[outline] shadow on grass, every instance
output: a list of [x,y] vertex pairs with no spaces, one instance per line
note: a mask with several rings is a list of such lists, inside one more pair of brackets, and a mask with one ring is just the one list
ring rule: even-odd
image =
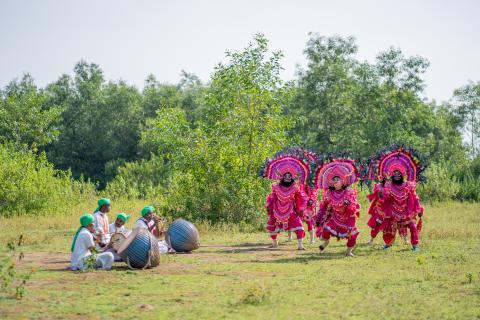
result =
[[249,262],[273,263],[286,263],[284,264],[291,263],[307,263],[325,260],[348,259],[344,253],[330,253],[326,252],[321,254],[317,253],[307,254],[299,256],[288,258],[289,257],[279,259],[256,261],[253,260]]

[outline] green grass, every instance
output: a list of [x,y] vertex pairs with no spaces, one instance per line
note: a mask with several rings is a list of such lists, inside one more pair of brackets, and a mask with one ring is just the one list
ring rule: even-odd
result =
[[[26,217],[0,220],[2,231],[0,241],[2,245],[19,234],[25,234],[25,260],[19,263],[19,269],[38,268],[26,286],[27,293],[21,301],[3,296],[0,300],[0,318],[76,318],[103,319],[107,318],[184,319],[253,319],[324,318],[347,319],[480,319],[480,204],[445,203],[427,207],[421,239],[421,253],[414,253],[400,241],[389,251],[381,250],[381,238],[372,246],[364,245],[369,238],[365,210],[358,224],[361,230],[355,258],[344,258],[345,242],[332,241],[325,254],[317,255],[317,245],[307,245],[307,251],[297,253],[294,243],[282,245],[279,250],[266,250],[270,238],[263,232],[241,233],[235,227],[231,233],[226,226],[220,230],[203,225],[199,227],[204,247],[194,253],[163,256],[159,268],[142,271],[130,271],[120,262],[113,272],[98,271],[74,273],[62,270],[67,264],[69,246],[77,221],[78,214],[58,217]],[[116,207],[135,212],[143,205],[139,202],[117,203]]]

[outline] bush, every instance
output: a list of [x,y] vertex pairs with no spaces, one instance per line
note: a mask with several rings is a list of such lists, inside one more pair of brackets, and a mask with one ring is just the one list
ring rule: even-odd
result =
[[48,162],[44,153],[37,155],[32,151],[28,150],[20,150],[11,145],[0,145],[0,196],[0,216],[11,216],[20,214],[41,213],[49,212],[50,213],[62,210],[73,202],[77,203],[85,197],[93,196],[95,192],[94,185],[80,181],[73,181],[70,172],[61,171],[54,169],[53,165]]
[[443,201],[456,199],[460,189],[460,185],[455,174],[455,169],[453,166],[446,163],[432,163],[426,170],[425,174],[428,180],[424,183],[419,183],[417,189],[421,200],[426,201]]

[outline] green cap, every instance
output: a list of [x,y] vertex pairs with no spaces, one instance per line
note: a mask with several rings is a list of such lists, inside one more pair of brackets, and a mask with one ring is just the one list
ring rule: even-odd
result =
[[152,206],[146,206],[141,210],[141,214],[143,218],[144,217],[148,214],[155,211],[154,207]]
[[98,206],[95,211],[95,212],[99,211],[102,206],[105,205],[110,205],[111,203],[110,199],[106,198],[101,198],[100,200],[99,198],[97,205],[98,203]]
[[82,227],[84,227],[92,223],[93,223],[94,219],[93,215],[88,213],[84,213],[80,218],[80,223]]
[[127,222],[130,217],[130,216],[122,212],[123,213],[119,213],[117,216],[117,219],[119,219],[123,221],[123,222]]

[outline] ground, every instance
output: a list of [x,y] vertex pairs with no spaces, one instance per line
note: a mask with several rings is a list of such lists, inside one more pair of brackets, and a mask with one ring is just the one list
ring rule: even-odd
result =
[[307,251],[297,251],[295,242],[286,244],[282,235],[280,249],[268,249],[268,237],[264,232],[242,233],[237,230],[230,232],[228,227],[218,228],[199,226],[202,239],[202,248],[190,254],[163,255],[159,267],[143,271],[129,270],[123,263],[117,263],[113,271],[66,272],[70,257],[68,251],[78,215],[65,216],[55,219],[48,217],[34,217],[2,219],[1,246],[20,234],[24,234],[24,258],[17,262],[17,269],[26,272],[34,268],[35,272],[27,283],[24,298],[19,301],[4,294],[0,299],[0,318],[14,319],[29,318],[63,318],[94,319],[116,318],[168,319],[285,319],[289,318],[382,319],[480,319],[480,204],[443,203],[427,207],[421,239],[421,253],[413,253],[409,246],[399,241],[389,250],[381,249],[381,238],[372,246],[365,244],[370,239],[366,225],[367,215],[363,214],[358,224],[361,230],[355,258],[344,258],[345,241],[332,241],[324,254],[318,255],[318,244],[307,245]]

